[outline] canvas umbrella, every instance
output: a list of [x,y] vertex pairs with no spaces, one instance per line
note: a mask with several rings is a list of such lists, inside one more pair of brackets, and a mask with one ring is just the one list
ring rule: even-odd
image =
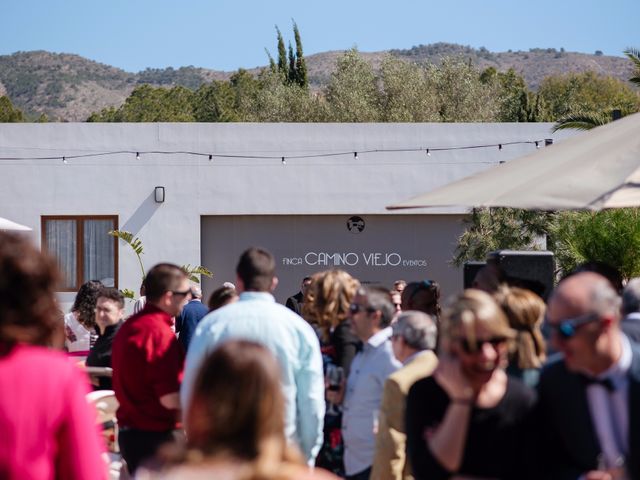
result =
[[0,217],[0,231],[5,231],[9,230],[14,231],[31,231],[32,228],[25,226],[4,218]]
[[564,210],[575,209],[599,210],[609,208],[640,206],[640,112],[542,149],[528,155],[441,187],[409,200],[386,207],[392,209],[453,206],[474,207],[507,207],[537,210]]

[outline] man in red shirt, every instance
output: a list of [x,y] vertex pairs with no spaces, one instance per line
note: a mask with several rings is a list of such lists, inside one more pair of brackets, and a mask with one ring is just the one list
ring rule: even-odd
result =
[[131,476],[143,460],[152,458],[161,444],[172,441],[179,411],[179,392],[184,360],[184,353],[171,328],[173,316],[177,316],[192,296],[188,277],[182,269],[172,264],[158,264],[149,271],[144,281],[147,302],[143,310],[129,318],[121,327],[115,337],[112,350],[113,388],[120,405],[116,415],[120,429],[118,440],[122,455],[126,462]]

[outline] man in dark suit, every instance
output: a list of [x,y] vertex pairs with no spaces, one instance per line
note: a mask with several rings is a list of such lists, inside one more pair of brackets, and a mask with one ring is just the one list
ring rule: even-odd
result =
[[187,351],[192,337],[198,324],[209,312],[207,307],[202,304],[202,291],[200,286],[196,284],[191,284],[191,289],[192,299],[185,305],[180,314],[176,317],[176,321],[175,325],[176,331],[179,335],[178,340],[183,345],[185,352]]
[[634,342],[640,342],[640,278],[634,278],[628,282],[624,289],[622,296],[622,314],[623,318],[621,324],[622,331]]
[[561,282],[549,300],[547,319],[552,332],[552,342],[561,355],[545,367],[540,378],[537,426],[539,430],[537,462],[543,470],[538,478],[553,479],[581,479],[592,480],[640,478],[640,347],[629,341],[620,328],[620,298],[605,278],[592,272],[584,272],[572,276]]
[[308,288],[311,283],[311,277],[304,277],[303,281],[302,279],[301,289],[298,293],[288,298],[286,302],[286,307],[287,307],[299,315],[301,315],[302,311],[302,305],[304,302],[304,297]]

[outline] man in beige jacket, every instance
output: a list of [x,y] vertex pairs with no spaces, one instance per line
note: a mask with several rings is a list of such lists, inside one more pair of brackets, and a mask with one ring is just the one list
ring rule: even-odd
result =
[[406,460],[405,410],[406,397],[411,386],[418,380],[431,374],[437,365],[437,357],[432,351],[436,344],[437,332],[436,324],[429,315],[416,311],[406,311],[399,316],[396,323],[392,325],[393,333],[391,338],[394,355],[404,366],[389,376],[385,382],[379,416],[379,423],[371,480],[405,480],[412,479],[410,466]]

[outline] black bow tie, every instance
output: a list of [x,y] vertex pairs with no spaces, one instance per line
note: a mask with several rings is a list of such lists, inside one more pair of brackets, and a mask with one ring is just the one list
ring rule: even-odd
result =
[[600,379],[584,375],[580,375],[580,379],[584,386],[586,387],[594,384],[598,384],[606,388],[609,392],[613,392],[616,388],[613,382],[610,378],[606,378]]

